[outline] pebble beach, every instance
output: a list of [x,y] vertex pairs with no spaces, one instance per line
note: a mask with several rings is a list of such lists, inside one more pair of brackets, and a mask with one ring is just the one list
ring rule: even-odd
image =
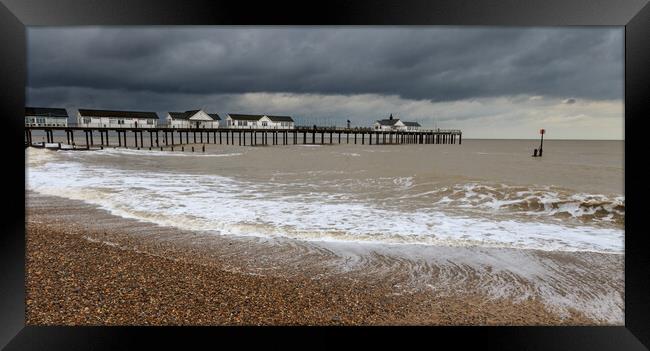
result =
[[[325,277],[314,271],[297,269],[289,276],[279,277],[272,274],[256,274],[236,269],[230,258],[220,257],[211,250],[201,251],[173,240],[160,239],[171,235],[162,228],[153,233],[155,227],[141,225],[140,234],[134,237],[133,231],[119,228],[138,228],[137,223],[104,214],[100,224],[88,220],[88,215],[98,216],[98,210],[72,203],[67,207],[52,198],[37,198],[32,195],[28,199],[26,226],[27,254],[26,325],[591,325],[599,323],[576,311],[563,316],[548,310],[542,302],[533,298],[522,301],[489,298],[481,294],[459,292],[454,296],[440,296],[424,291],[395,293],[394,282],[389,279],[365,279],[354,274]],[[213,244],[229,247],[246,244],[223,239]],[[108,222],[121,222],[121,226],[112,225],[112,230],[105,229]]]

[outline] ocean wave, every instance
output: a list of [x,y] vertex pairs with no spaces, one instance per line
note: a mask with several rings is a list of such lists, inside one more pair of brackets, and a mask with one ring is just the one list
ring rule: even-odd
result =
[[[349,198],[354,194],[335,194],[317,189],[287,190],[281,184],[208,174],[132,170],[68,160],[53,159],[51,154],[41,154],[39,162],[29,163],[26,188],[40,193],[78,200],[98,206],[116,215],[188,230],[207,231],[225,235],[280,236],[303,240],[314,240],[403,244],[507,247],[559,251],[623,252],[623,230],[616,228],[601,228],[589,226],[569,226],[559,223],[524,221],[511,218],[490,218],[447,212],[444,205],[439,208],[423,208],[389,207],[370,201]],[[484,206],[495,201],[512,201],[498,191],[476,185],[442,190],[450,192],[444,197],[470,205],[472,201]],[[407,189],[413,186],[413,177],[392,178],[395,185]],[[43,158],[53,160],[43,163]]]
[[221,153],[217,154],[208,152],[201,152],[201,149],[197,147],[195,152],[191,152],[191,147],[186,147],[184,152],[182,151],[180,145],[173,151],[162,151],[154,149],[150,150],[143,148],[139,150],[135,149],[113,148],[106,148],[102,150],[93,150],[94,155],[107,156],[135,156],[158,157],[231,157],[244,155],[241,153]]
[[625,201],[623,196],[613,195],[574,193],[560,188],[516,186],[501,184],[493,185],[478,183],[468,183],[444,187],[433,191],[439,198],[436,204],[461,208],[483,209],[508,212],[532,216],[550,216],[558,218],[574,218],[584,222],[608,222],[623,225],[625,215]]

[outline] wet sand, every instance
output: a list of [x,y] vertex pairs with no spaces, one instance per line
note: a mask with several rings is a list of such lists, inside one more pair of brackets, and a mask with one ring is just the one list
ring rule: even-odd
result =
[[[274,242],[252,238],[232,238],[189,233],[116,217],[100,210],[71,201],[28,194],[26,224],[27,253],[26,320],[27,325],[392,325],[580,325],[609,324],[572,309],[563,314],[552,310],[539,298],[532,295],[523,299],[499,298],[470,287],[483,280],[471,278],[482,273],[462,265],[450,269],[468,289],[453,289],[454,293],[404,288],[405,278],[396,274],[361,274],[355,270],[333,274],[329,263],[336,257],[333,251],[292,241]],[[613,261],[621,266],[611,270],[622,269],[622,255]],[[432,271],[451,268],[431,266]],[[620,276],[620,295],[623,284]]]

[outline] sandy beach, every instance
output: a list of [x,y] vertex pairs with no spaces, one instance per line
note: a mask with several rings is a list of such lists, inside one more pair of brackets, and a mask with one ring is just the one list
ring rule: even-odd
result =
[[[309,265],[309,261],[327,261],[327,251],[303,253],[302,265],[290,264],[275,267],[286,274],[256,273],[255,268],[274,266],[268,259],[295,255],[302,250],[289,244],[261,242],[253,240],[203,236],[116,217],[78,202],[29,194],[26,222],[27,254],[27,325],[591,325],[608,323],[589,318],[577,311],[562,314],[549,310],[541,300],[532,297],[519,301],[506,298],[494,298],[470,287],[479,280],[466,279],[481,272],[468,272],[469,267],[457,266],[457,275],[468,289],[449,295],[418,289],[395,289],[404,277],[393,275],[366,275],[355,272],[329,274],[323,265]],[[622,255],[614,261],[622,266]]]

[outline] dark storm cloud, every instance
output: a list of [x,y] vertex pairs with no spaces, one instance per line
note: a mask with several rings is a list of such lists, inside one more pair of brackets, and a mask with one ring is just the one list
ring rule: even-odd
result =
[[623,88],[623,31],[619,28],[555,28],[551,29],[422,27],[382,28],[197,28],[135,27],[115,28],[30,28],[28,32],[28,84],[31,89],[60,89],[62,94],[71,87],[121,91],[125,94],[136,92],[152,92],[158,94],[191,94],[200,95],[257,92],[276,92],[353,95],[364,94],[397,95],[406,99],[426,99],[434,101],[446,101],[498,96],[537,95],[562,98],[621,99]]

